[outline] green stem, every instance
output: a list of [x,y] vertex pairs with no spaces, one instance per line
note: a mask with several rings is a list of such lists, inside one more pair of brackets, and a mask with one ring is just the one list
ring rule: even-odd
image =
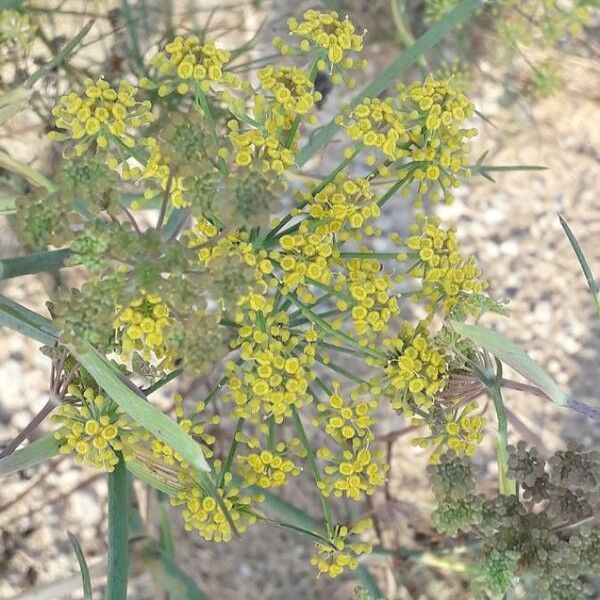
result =
[[496,358],[497,371],[494,381],[489,387],[490,392],[493,400],[498,422],[497,447],[498,473],[500,494],[509,495],[516,493],[516,488],[515,481],[508,478],[508,442],[507,419],[506,412],[501,392],[502,380],[502,363]]
[[[321,477],[311,445],[308,439],[298,412],[296,407],[292,405],[292,414],[294,422],[299,438],[307,453],[307,461],[317,487],[321,481]],[[331,507],[327,498],[322,495],[319,489],[319,497],[328,534],[332,533],[334,522]]]
[[128,534],[128,496],[127,471],[123,457],[119,454],[119,460],[113,472],[108,474],[108,543],[106,600],[127,600],[127,590],[129,559]]
[[328,322],[321,318],[305,305],[292,293],[287,293],[290,299],[308,319],[320,327],[331,335],[353,346],[363,350],[366,355],[378,360],[387,360],[387,355],[373,348],[366,346],[361,346],[355,339],[339,330],[334,329]]
[[237,451],[238,443],[236,438],[238,433],[242,430],[245,420],[244,418],[239,418],[236,426],[236,430],[233,437],[231,442],[226,460],[220,472],[218,481],[217,488],[222,488],[224,481],[225,474],[230,471]]
[[8,258],[0,260],[0,280],[48,271],[53,271],[63,267],[66,259],[73,253],[68,249],[60,249],[62,250],[45,251],[33,253],[27,255]]

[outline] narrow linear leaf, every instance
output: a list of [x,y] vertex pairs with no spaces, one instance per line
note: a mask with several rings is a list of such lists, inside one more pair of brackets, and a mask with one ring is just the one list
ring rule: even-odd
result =
[[146,550],[143,560],[145,569],[148,570],[156,582],[168,593],[171,600],[209,600],[208,596],[199,588],[190,576],[186,573],[166,555],[159,552],[154,548],[151,547]]
[[[446,14],[442,19],[417,40],[415,44],[400,54],[400,56],[377,77],[350,101],[350,109],[354,107],[367,97],[376,97],[403,74],[406,69],[418,61],[423,55],[440,41],[446,33],[468,17],[482,2],[481,0],[464,0],[458,6]],[[296,159],[297,165],[301,167],[331,140],[339,126],[332,120],[322,128],[314,133],[309,142],[300,152]]]
[[78,561],[82,579],[83,593],[84,600],[92,600],[92,593],[91,582],[88,564],[80,544],[76,537],[68,530],[67,535],[75,552]]
[[265,498],[263,506],[276,515],[290,524],[298,528],[309,530],[315,532],[323,532],[322,522],[298,507],[275,494],[266,491],[261,488],[250,487],[249,489],[254,493],[261,493]]
[[560,406],[566,406],[568,397],[545,371],[522,349],[516,344],[500,333],[478,325],[471,325],[450,320],[451,327],[458,333],[486,350],[519,373],[529,381],[538,387],[556,404]]
[[37,187],[43,187],[50,193],[56,190],[55,184],[43,175],[33,168],[26,164],[13,158],[5,152],[0,151],[0,166],[22,177]]
[[75,37],[71,40],[58,52],[54,56],[48,63],[37,70],[30,76],[27,82],[28,86],[33,86],[34,83],[47,74],[50,70],[66,61],[92,28],[95,22],[94,20],[90,20],[86,24]]
[[200,446],[186,433],[179,426],[175,421],[150,404],[139,390],[135,391],[124,382],[121,375],[110,362],[88,343],[85,347],[85,351],[79,351],[74,347],[68,346],[73,355],[78,361],[90,374],[98,384],[123,410],[155,436],[181,454],[184,459],[195,469],[202,472],[210,472],[210,468],[203,455]]
[[137,30],[137,28],[131,7],[127,0],[122,0],[122,8],[126,21],[127,28],[131,46],[131,53],[139,68],[144,69],[144,62],[140,48]]
[[513,342],[501,334],[480,326],[450,321],[453,328],[461,335],[471,340],[501,360],[543,391],[546,396],[557,405],[569,408],[589,418],[600,421],[600,409],[589,405],[572,396],[567,395],[537,363],[523,350]]
[[33,93],[33,90],[20,86],[0,96],[0,124],[4,123],[21,110],[23,106],[27,103]]
[[126,468],[139,480],[155,489],[171,496],[177,493],[179,489],[177,484],[149,468],[147,465],[142,462],[135,459],[126,460]]
[[9,299],[4,296],[0,295],[0,325],[7,327],[43,344],[50,345],[54,345],[58,338],[52,327],[51,321],[31,310]]
[[3,280],[24,275],[32,274],[59,269],[63,266],[66,259],[71,255],[71,251],[67,249],[56,250],[37,252],[22,256],[0,259],[0,280]]
[[357,577],[365,590],[370,594],[371,598],[370,600],[383,600],[384,596],[379,588],[375,579],[368,569],[366,565],[362,563],[358,565],[356,572]]
[[108,474],[108,540],[106,600],[127,600],[127,590],[129,562],[128,527],[128,492],[127,471],[122,455],[113,472]]
[[59,443],[52,434],[47,434],[37,440],[18,450],[6,457],[0,460],[0,478],[22,470],[33,467],[54,457],[59,453]]
[[159,501],[159,529],[161,549],[163,555],[172,561],[175,557],[175,550],[174,543],[169,516],[164,501]]
[[597,314],[600,318],[600,287],[589,266],[588,262],[578,241],[563,215],[559,213],[559,218],[561,225],[567,236],[576,255],[585,276],[589,290],[594,300]]

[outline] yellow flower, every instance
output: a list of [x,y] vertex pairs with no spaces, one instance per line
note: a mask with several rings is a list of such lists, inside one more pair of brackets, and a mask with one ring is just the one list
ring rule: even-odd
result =
[[318,573],[325,573],[334,578],[340,575],[346,568],[353,570],[357,568],[358,564],[357,558],[361,555],[370,553],[373,545],[357,541],[350,541],[352,536],[359,535],[372,526],[369,518],[359,522],[351,528],[344,526],[337,526],[331,534],[328,543],[320,542],[315,543],[315,552],[310,562],[317,569]]
[[52,111],[57,128],[66,130],[66,133],[52,132],[51,139],[58,140],[82,140],[74,147],[77,154],[83,153],[93,140],[97,140],[99,146],[105,147],[109,140],[116,140],[129,148],[135,145],[134,138],[127,132],[153,121],[150,101],[137,102],[135,98],[138,90],[124,79],[116,90],[101,78],[95,81],[86,78],[84,91],[81,95],[72,92],[61,97]]
[[53,422],[62,426],[53,435],[60,443],[60,452],[64,454],[75,453],[77,461],[107,472],[112,472],[119,461],[119,453],[122,453],[124,459],[129,460],[135,455],[137,446],[150,438],[149,433],[135,424],[114,402],[92,388],[82,388],[72,383],[68,389],[69,394],[74,398],[75,402],[61,405],[52,416]]

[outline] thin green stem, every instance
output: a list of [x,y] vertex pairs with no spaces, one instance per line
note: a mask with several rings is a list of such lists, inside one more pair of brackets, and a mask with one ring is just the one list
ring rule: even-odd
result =
[[225,474],[230,471],[236,454],[238,445],[237,434],[241,432],[245,422],[245,419],[240,417],[237,422],[236,429],[231,442],[226,460],[220,471],[217,486],[218,489],[222,488],[224,482]]
[[127,471],[123,457],[118,453],[119,460],[113,472],[108,474],[108,543],[106,600],[127,600],[128,571],[129,566],[128,527],[128,494]]
[[[312,474],[318,489],[321,481],[321,477],[312,448],[305,431],[299,414],[296,407],[292,405],[292,414],[297,433],[300,440],[307,453],[307,461]],[[319,489],[319,498],[321,505],[326,526],[327,533],[329,534],[333,531],[334,523],[332,511],[330,504],[327,498],[323,496]]]
[[387,356],[383,352],[367,346],[361,346],[355,339],[339,330],[334,329],[329,323],[320,317],[298,299],[292,292],[287,295],[291,300],[309,320],[317,325],[332,336],[364,351],[366,355],[378,360],[387,360]]
[[498,425],[497,444],[497,453],[498,469],[499,487],[501,494],[510,495],[515,493],[516,489],[515,481],[510,479],[507,474],[508,468],[508,442],[507,417],[501,391],[502,383],[502,364],[496,357],[496,376],[493,382],[489,387],[496,413]]

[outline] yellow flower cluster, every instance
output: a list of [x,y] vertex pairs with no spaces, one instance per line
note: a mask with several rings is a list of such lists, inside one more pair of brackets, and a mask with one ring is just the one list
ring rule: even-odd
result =
[[101,78],[96,81],[87,78],[84,83],[85,89],[82,95],[72,92],[61,97],[52,111],[56,126],[67,131],[67,133],[51,132],[49,138],[55,140],[84,140],[75,146],[75,153],[81,155],[93,140],[100,148],[107,148],[112,140],[131,148],[135,145],[134,138],[127,132],[133,128],[137,128],[152,121],[151,105],[149,101],[139,102],[135,100],[137,89],[124,79],[116,90]]
[[[460,89],[451,84],[451,79],[437,80],[431,75],[422,83],[415,83],[408,87],[398,86],[400,103],[405,106],[411,121],[408,129],[411,142],[410,155],[416,168],[413,175],[416,180],[421,182],[418,190],[422,196],[429,190],[429,182],[438,182],[447,201],[453,199],[449,189],[461,185],[458,176],[470,176],[468,158],[469,146],[465,141],[477,135],[477,130],[473,128],[465,129],[461,127],[465,120],[471,118],[474,113],[473,105]],[[434,200],[438,199],[438,194],[431,196]]]
[[311,218],[302,223],[299,231],[306,233],[310,228],[314,233],[322,235],[334,232],[342,242],[353,237],[357,237],[364,234],[366,221],[379,217],[381,212],[374,195],[371,191],[369,181],[365,178],[351,178],[343,173],[339,173],[334,180],[321,188],[317,191],[313,190],[300,196],[299,200],[305,207],[301,210],[296,210],[293,214],[307,214]]
[[121,359],[128,361],[134,351],[138,351],[144,360],[149,361],[154,359],[165,360],[169,363],[174,358],[167,349],[165,345],[165,333],[171,322],[168,305],[163,302],[160,296],[143,292],[141,296],[120,312],[114,321],[113,326],[121,342]]
[[400,335],[396,338],[384,340],[384,345],[392,353],[384,369],[392,398],[392,407],[397,410],[401,410],[408,416],[421,409],[426,410],[432,407],[436,396],[445,386],[447,380],[448,362],[444,351],[436,346],[422,323],[414,329],[409,323],[405,322]]
[[481,279],[481,272],[474,257],[465,258],[459,253],[457,237],[453,229],[444,230],[440,228],[440,219],[418,215],[416,224],[411,227],[411,235],[406,241],[407,247],[417,254],[419,263],[410,273],[422,280],[422,288],[420,295],[430,301],[432,311],[439,306],[443,308],[446,314],[459,305],[468,309],[471,296],[482,293],[487,287],[487,283]]
[[112,472],[120,460],[118,453],[122,453],[125,460],[129,459],[135,454],[134,445],[150,438],[148,432],[139,427],[112,401],[92,388],[82,390],[72,383],[68,388],[69,394],[74,397],[75,402],[61,405],[51,419],[62,427],[53,434],[60,443],[60,452],[66,454],[74,452],[78,461],[107,472]]
[[244,167],[254,164],[263,172],[272,171],[277,174],[281,174],[294,165],[295,158],[293,152],[282,144],[275,136],[257,129],[249,129],[241,132],[237,120],[231,120],[227,123],[230,130],[228,137],[234,148],[234,160],[236,165]]
[[[397,107],[396,102],[391,96],[383,100],[376,98],[366,98],[353,109],[347,122],[342,121],[347,133],[352,140],[359,141],[367,148],[379,148],[385,158],[392,162],[399,160],[409,155],[408,147],[410,140],[406,124],[407,115],[401,108]],[[374,163],[375,157],[368,161]]]
[[257,72],[261,89],[271,93],[273,97],[269,103],[274,117],[274,127],[286,130],[290,128],[293,119],[298,115],[306,115],[322,97],[321,93],[314,90],[314,84],[308,77],[303,69],[291,66],[287,66],[276,68],[268,66]]
[[[184,405],[184,400],[181,394],[176,394],[174,398],[176,420],[183,431],[191,435],[200,446],[203,454],[205,458],[213,458],[213,448],[216,438],[208,431],[208,427],[216,425],[220,423],[220,417],[216,415],[209,416],[205,414],[206,402],[202,401],[197,402],[190,416],[185,414]],[[170,466],[178,464],[185,468],[187,466],[182,457],[179,453],[174,451],[169,445],[156,438],[152,440],[150,447],[154,457]]]
[[[324,13],[316,10],[308,10],[303,15],[303,21],[299,22],[294,18],[290,18],[287,23],[291,35],[297,35],[302,38],[299,48],[302,52],[308,52],[316,48],[325,51],[332,66],[340,64],[346,68],[353,68],[357,63],[348,55],[353,52],[360,52],[363,48],[362,37],[356,33],[354,26],[348,18],[341,20],[337,12]],[[290,47],[283,43],[279,38],[273,41],[285,55],[290,52]],[[319,70],[325,70],[325,60],[318,65]]]
[[365,99],[352,110],[347,119],[342,117],[338,119],[351,139],[362,143],[368,151],[367,163],[373,165],[377,162],[376,150],[384,160],[378,167],[378,173],[383,176],[395,175],[401,180],[418,181],[416,202],[418,206],[424,194],[431,191],[431,200],[438,201],[441,192],[447,201],[452,201],[451,189],[460,185],[459,176],[469,176],[468,159],[469,146],[467,140],[477,134],[477,129],[465,129],[461,125],[474,114],[473,105],[461,91],[451,83],[451,79],[438,80],[430,76],[422,83],[415,83],[408,87],[399,86],[399,95],[381,100],[377,98]]
[[304,234],[283,234],[279,239],[281,252],[275,251],[270,254],[271,258],[278,263],[283,273],[283,283],[281,287],[282,293],[286,293],[295,288],[306,283],[308,278],[327,286],[332,281],[332,272],[330,268],[330,262],[340,254],[332,235]]
[[317,408],[319,415],[314,421],[315,426],[325,422],[325,432],[338,443],[352,443],[354,439],[368,438],[371,442],[373,438],[371,427],[375,422],[372,415],[377,406],[376,399],[360,400],[355,393],[351,395],[351,402],[347,404],[339,392],[339,382],[333,382],[334,392],[329,398],[329,403],[318,403]]
[[[206,541],[225,542],[232,540],[233,534],[231,526],[216,498],[206,494],[199,487],[192,472],[183,469],[180,474],[181,489],[170,499],[173,506],[184,505],[182,513],[185,530],[197,530]],[[243,533],[248,527],[256,521],[256,517],[248,508],[253,501],[263,501],[261,496],[242,495],[239,489],[232,484],[233,476],[230,472],[224,474],[224,486],[217,490],[221,501],[227,510],[238,532]]]
[[300,474],[301,470],[291,458],[287,457],[286,446],[282,441],[274,445],[273,450],[264,449],[259,452],[254,452],[244,455],[238,454],[237,459],[239,466],[238,473],[243,478],[246,485],[256,485],[264,489],[279,487],[287,484],[290,476],[296,476]]
[[317,542],[315,545],[315,552],[310,562],[315,566],[319,573],[325,573],[334,578],[338,576],[347,568],[354,570],[358,565],[357,558],[363,554],[369,554],[372,550],[372,545],[364,542],[352,542],[347,539],[353,535],[359,535],[363,533],[371,527],[372,523],[368,518],[359,522],[350,529],[345,526],[336,527],[328,543]]
[[213,42],[200,43],[199,37],[191,36],[184,38],[179,36],[166,45],[163,52],[159,52],[152,58],[151,63],[156,68],[160,79],[156,83],[144,77],[140,82],[140,86],[147,89],[157,88],[159,96],[164,97],[175,91],[182,95],[187,94],[190,90],[207,94],[216,85],[237,89],[242,87],[242,82],[233,74],[224,70],[230,59],[230,52],[215,46]]
[[[471,415],[479,406],[478,402],[471,402],[462,408],[453,408],[446,416],[445,430],[439,434],[434,434],[429,437],[424,437],[413,440],[414,444],[425,448],[431,443],[436,444],[436,449],[430,458],[430,462],[437,463],[442,454],[448,449],[452,450],[458,455],[473,456],[478,446],[482,441],[486,423],[486,419],[480,415]],[[417,419],[414,424],[419,424]]]
[[[307,386],[314,377],[315,347],[316,336],[313,331],[306,333],[303,340],[289,332],[289,316],[286,312],[273,310],[272,300],[267,301],[263,296],[251,293],[246,308],[237,312],[235,320],[239,327],[237,339],[232,342],[232,349],[239,349],[243,363],[227,362],[226,373],[228,391],[224,397],[224,401],[232,401],[234,405],[233,416],[251,418],[260,423],[265,416],[273,415],[277,424],[292,415],[291,406],[298,408],[311,401]],[[301,341],[306,342],[302,347]]]
[[[348,273],[347,278],[347,286],[353,301],[351,311],[352,321],[360,344],[364,345],[373,340],[381,333],[387,330],[390,319],[399,314],[400,310],[398,304],[397,298],[392,292],[394,282],[390,276],[382,272],[382,265],[380,261],[370,258],[352,258],[346,264]],[[338,303],[338,307],[345,308],[343,303]]]
[[374,437],[371,427],[374,423],[372,415],[377,406],[376,399],[361,400],[357,389],[352,393],[349,402],[345,402],[339,391],[339,384],[334,381],[334,392],[330,397],[328,403],[317,404],[318,415],[313,421],[314,426],[325,422],[325,431],[340,448],[336,453],[326,446],[317,450],[317,457],[327,462],[325,469],[325,477],[317,484],[323,496],[347,497],[357,501],[361,500],[364,496],[373,494],[376,487],[383,485],[385,478],[386,466],[380,465],[381,457],[378,452],[369,449]]

